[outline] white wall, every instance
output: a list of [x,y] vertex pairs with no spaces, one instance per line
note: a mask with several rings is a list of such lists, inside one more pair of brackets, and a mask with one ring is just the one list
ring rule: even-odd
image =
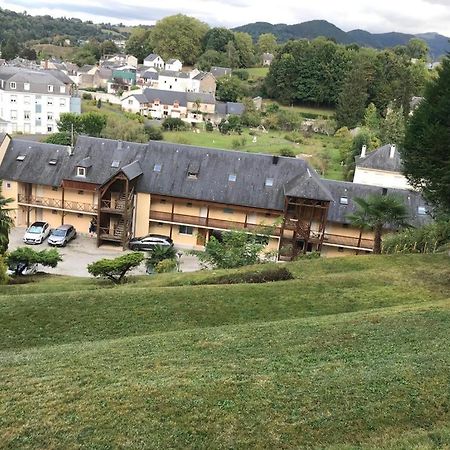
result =
[[377,186],[389,188],[408,189],[412,189],[407,180],[405,176],[400,173],[377,170],[365,168],[356,167],[353,182],[366,185]]

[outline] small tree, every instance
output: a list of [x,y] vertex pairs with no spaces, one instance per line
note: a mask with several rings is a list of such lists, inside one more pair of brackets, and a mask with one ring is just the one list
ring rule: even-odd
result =
[[173,247],[167,246],[156,245],[149,253],[149,257],[146,259],[146,263],[147,271],[150,272],[154,270],[161,261],[168,260],[175,260],[176,256],[176,252]]
[[214,268],[220,269],[233,268],[259,263],[261,253],[267,244],[269,239],[270,229],[266,229],[253,233],[247,233],[243,231],[227,231],[222,233],[222,239],[220,240],[212,236],[205,247],[205,251],[196,253],[197,257],[202,263],[210,265]]
[[9,267],[14,270],[16,275],[22,275],[27,268],[34,264],[40,264],[44,266],[53,268],[57,266],[58,262],[62,261],[62,257],[56,249],[51,249],[39,251],[36,251],[28,247],[20,247],[7,255],[7,262]]
[[0,255],[3,255],[6,251],[8,247],[9,243],[9,234],[14,224],[13,220],[10,215],[13,209],[8,207],[8,205],[15,201],[11,198],[6,198],[2,195],[1,190],[2,186],[2,182],[0,179]]
[[372,229],[374,232],[374,241],[373,254],[380,254],[382,247],[382,238],[383,228],[387,225],[397,228],[408,226],[406,222],[407,216],[406,208],[400,199],[394,196],[388,195],[373,195],[366,199],[360,198],[353,199],[357,203],[358,209],[352,214],[348,216],[354,226],[364,229]]
[[144,261],[144,256],[142,253],[135,252],[131,253],[128,253],[113,259],[102,259],[88,265],[87,269],[90,274],[95,277],[101,277],[106,278],[116,284],[122,283],[126,274],[134,268],[139,266]]
[[63,145],[70,145],[71,143],[71,135],[69,132],[61,131],[63,132],[59,132],[48,135],[43,141],[43,142],[52,144]]

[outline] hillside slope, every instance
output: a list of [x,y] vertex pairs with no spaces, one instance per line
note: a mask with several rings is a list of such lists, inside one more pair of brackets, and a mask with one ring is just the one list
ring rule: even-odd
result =
[[365,448],[435,448],[450,445],[448,382],[450,315],[450,268],[448,257],[415,255],[386,257],[367,256],[334,260],[305,261],[289,264],[295,280],[262,285],[192,286],[193,282],[210,280],[214,273],[176,274],[142,278],[120,288],[90,280],[77,280],[49,277],[32,284],[0,287],[0,433],[3,448],[272,448],[348,448],[359,445]]
[[354,30],[346,32],[329,22],[324,20],[314,20],[293,25],[281,24],[277,24],[273,25],[266,22],[259,22],[247,24],[233,29],[235,31],[240,31],[249,33],[255,40],[263,33],[272,33],[277,37],[279,42],[284,42],[290,39],[313,39],[320,36],[324,36],[336,40],[337,43],[348,44],[355,43],[361,46],[373,47],[379,49],[393,47],[399,45],[406,45],[410,39],[417,37],[424,40],[428,45],[430,49],[430,55],[434,60],[450,51],[450,47],[449,38],[436,33],[427,33],[415,35],[396,32],[382,33],[372,33],[362,30]]

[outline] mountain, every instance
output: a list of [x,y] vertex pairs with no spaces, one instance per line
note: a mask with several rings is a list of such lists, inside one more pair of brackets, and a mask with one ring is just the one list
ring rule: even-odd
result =
[[449,38],[437,33],[427,33],[414,35],[396,32],[382,33],[371,33],[367,31],[358,29],[346,32],[329,22],[324,20],[315,20],[292,25],[282,24],[272,24],[265,22],[257,22],[237,27],[232,30],[249,33],[255,41],[262,33],[272,33],[277,37],[279,42],[284,42],[290,39],[313,39],[320,36],[323,36],[334,39],[337,43],[348,44],[356,43],[361,46],[371,47],[379,49],[392,47],[407,44],[409,40],[415,37],[422,39],[427,43],[430,49],[430,56],[435,60],[450,51]]

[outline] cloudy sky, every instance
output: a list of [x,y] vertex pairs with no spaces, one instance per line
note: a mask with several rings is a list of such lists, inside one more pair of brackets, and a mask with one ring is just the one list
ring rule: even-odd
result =
[[196,17],[214,26],[220,25],[231,27],[257,21],[292,24],[314,19],[324,19],[333,23],[346,31],[359,28],[374,32],[399,31],[409,33],[419,33],[433,31],[450,36],[450,0],[315,0],[311,1],[301,0],[280,0],[276,1],[260,0],[168,0],[161,1],[149,0],[54,0],[1,0],[1,7],[21,12],[26,11],[31,15],[47,14],[57,17],[75,17],[96,22],[126,23],[131,25],[142,24],[152,24],[160,18],[177,13],[182,13]]

